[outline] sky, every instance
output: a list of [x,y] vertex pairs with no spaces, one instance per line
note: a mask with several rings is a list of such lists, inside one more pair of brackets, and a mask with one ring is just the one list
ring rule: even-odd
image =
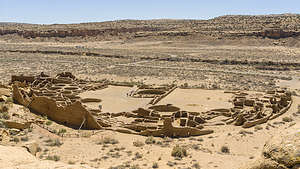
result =
[[235,14],[248,15],[279,14],[282,13],[300,13],[300,0],[0,0],[0,22],[9,22],[32,23],[38,24],[71,23],[94,22],[129,19],[207,19],[223,15],[237,15]]

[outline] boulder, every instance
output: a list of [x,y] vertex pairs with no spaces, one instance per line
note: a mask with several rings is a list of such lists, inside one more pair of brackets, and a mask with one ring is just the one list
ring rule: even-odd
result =
[[295,169],[299,168],[300,160],[300,132],[298,131],[296,132],[290,132],[286,134],[282,134],[274,136],[270,140],[265,143],[263,150],[261,159],[240,168],[241,169]]
[[27,142],[22,146],[26,148],[28,152],[35,156],[36,154],[39,150],[39,145],[34,141],[30,142]]
[[0,97],[3,96],[9,97],[11,94],[10,90],[6,88],[0,88]]
[[30,122],[20,123],[22,122],[10,121],[5,121],[3,122],[6,127],[9,128],[13,128],[17,129],[22,130],[29,128],[30,128],[31,124]]
[[65,169],[69,168],[76,169],[93,169],[87,165],[69,165],[65,163],[60,162],[56,162],[48,160],[39,161],[41,160],[39,160],[34,156],[25,150],[26,149],[22,147],[18,147],[4,146],[0,145],[0,168],[3,169],[37,169],[35,168],[44,169]]
[[293,168],[295,165],[300,164],[300,130],[296,132],[291,134],[283,135],[278,135],[269,140],[265,145],[263,149],[263,154],[265,158],[267,158],[272,159],[272,160],[289,168]]

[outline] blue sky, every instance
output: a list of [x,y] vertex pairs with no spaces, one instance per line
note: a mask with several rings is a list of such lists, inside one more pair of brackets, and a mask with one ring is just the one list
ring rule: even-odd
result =
[[69,23],[92,22],[126,19],[158,19],[162,18],[177,19],[206,19],[222,15],[233,14],[268,14],[291,13],[300,13],[300,0],[201,0],[120,0],[0,0],[0,22],[12,22],[35,23],[45,24],[58,23]]

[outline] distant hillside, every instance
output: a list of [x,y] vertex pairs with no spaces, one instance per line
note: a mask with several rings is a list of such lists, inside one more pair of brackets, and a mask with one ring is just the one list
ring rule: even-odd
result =
[[8,23],[0,23],[0,36],[15,35],[23,38],[52,37],[62,38],[71,37],[84,37],[91,38],[98,37],[98,39],[102,39],[114,37],[123,38],[141,38],[145,37],[149,38],[153,37],[157,38],[166,37],[188,37],[203,36],[221,38],[258,37],[280,39],[278,38],[296,37],[300,35],[300,14],[281,14],[277,15],[229,15],[217,17],[209,20],[175,20],[171,19],[141,20],[125,20],[102,22],[98,22],[74,24],[58,24],[46,25],[30,24]]

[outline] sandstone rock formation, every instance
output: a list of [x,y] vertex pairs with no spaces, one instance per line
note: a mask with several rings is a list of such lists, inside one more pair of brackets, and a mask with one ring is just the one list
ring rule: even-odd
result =
[[9,121],[5,121],[3,122],[6,127],[9,128],[13,128],[17,129],[22,130],[29,128],[31,125],[31,123],[30,122],[20,123],[22,122]]
[[27,152],[25,148],[19,147],[4,146],[0,145],[0,157],[1,161],[0,166],[1,169],[26,169],[33,168],[62,169],[72,168],[73,169],[90,169],[92,168],[86,165],[70,165],[60,162],[56,162],[48,160],[44,161],[39,160],[34,156],[28,152]]
[[161,37],[167,37],[171,38],[176,37],[183,37],[192,38],[201,36],[223,38],[257,37],[262,38],[271,38],[275,39],[291,37],[296,37],[300,35],[299,28],[299,15],[289,15],[284,14],[280,15],[261,15],[257,16],[245,15],[230,15],[222,16],[207,20],[151,20],[145,21],[129,20],[110,22],[93,23],[73,24],[71,26],[65,25],[34,25],[30,24],[8,25],[3,25],[0,31],[0,36],[4,36],[13,35],[28,39],[35,38],[60,38],[73,37],[96,38],[106,39],[111,37],[132,38],[142,38],[147,37],[148,39],[152,37],[158,38]]
[[295,169],[299,168],[300,160],[300,135],[299,131],[295,132],[282,135],[278,135],[270,139],[265,145],[263,149],[262,158],[246,167],[241,168],[244,169],[289,169],[287,168]]

